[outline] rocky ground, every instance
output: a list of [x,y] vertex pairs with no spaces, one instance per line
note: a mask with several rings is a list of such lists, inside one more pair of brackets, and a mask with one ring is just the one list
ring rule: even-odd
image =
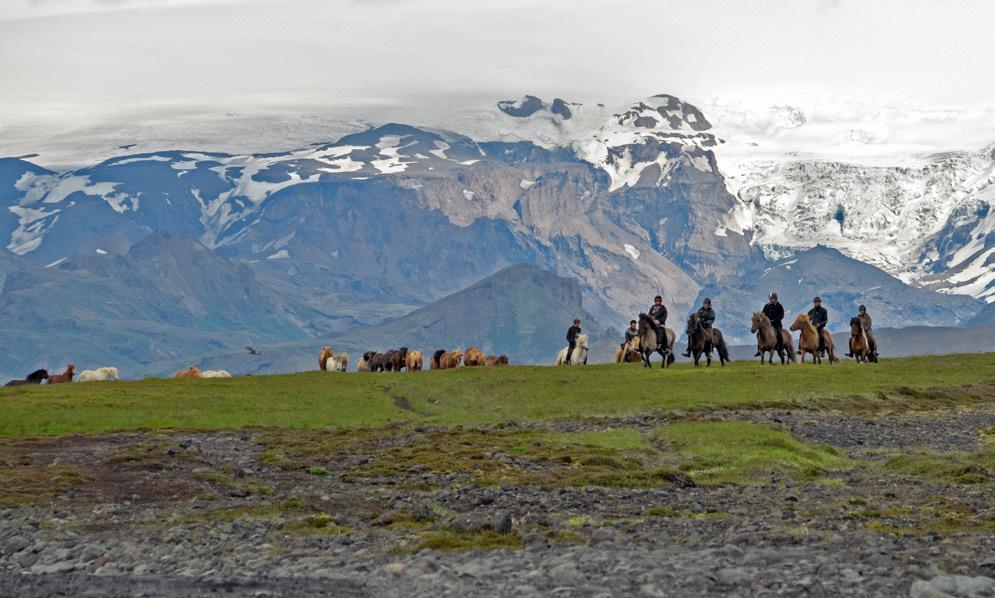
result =
[[640,434],[671,422],[659,417],[462,428],[396,428],[351,432],[255,429],[209,433],[131,433],[7,441],[0,445],[0,596],[451,596],[482,595],[657,596],[722,595],[995,596],[995,473],[980,455],[995,424],[995,408],[977,408],[883,416],[783,411],[720,412],[696,418],[773,424],[805,442],[832,444],[853,464],[841,470],[796,475],[777,472],[735,484],[695,484],[697,469],[684,467],[661,445],[632,457],[625,449],[557,448],[543,443],[545,436],[632,429]]

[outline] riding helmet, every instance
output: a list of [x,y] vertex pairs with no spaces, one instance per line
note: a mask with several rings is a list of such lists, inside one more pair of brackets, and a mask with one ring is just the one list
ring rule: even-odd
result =
[[813,298],[813,302],[816,303],[821,303],[821,298],[818,296],[817,296]]

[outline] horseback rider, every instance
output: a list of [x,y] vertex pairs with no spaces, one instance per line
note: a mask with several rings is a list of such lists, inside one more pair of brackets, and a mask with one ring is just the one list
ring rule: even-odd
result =
[[[710,298],[705,298],[702,303],[702,307],[698,309],[696,313],[700,324],[709,337],[709,344],[711,340],[711,330],[716,316],[714,311],[711,306],[711,302]],[[683,354],[686,358],[691,356],[691,338],[689,335],[687,349]]]
[[631,320],[629,327],[625,332],[624,336],[625,340],[621,345],[623,349],[634,338],[638,338],[638,329],[636,320]]
[[821,304],[821,298],[817,296],[813,298],[813,308],[808,311],[808,316],[812,324],[817,328],[817,332],[819,343],[819,349],[820,356],[824,355],[826,348],[823,332],[828,322],[828,312]]
[[[868,349],[874,357],[878,357],[876,339],[872,330],[872,322],[871,318],[867,312],[866,306],[860,305],[858,308],[858,315],[856,316],[860,323],[863,329],[868,342]],[[847,357],[853,357],[852,352],[846,354]]]
[[[782,326],[782,321],[784,317],[784,307],[779,303],[777,293],[772,291],[769,295],[769,302],[763,307],[762,312],[770,321],[775,331],[776,343],[776,349],[779,355],[783,353],[784,349]],[[755,356],[761,356],[761,352],[759,348]]]
[[566,337],[568,344],[568,348],[565,363],[570,364],[573,350],[575,349],[577,337],[581,332],[580,323],[582,322],[578,319],[574,319],[573,324],[568,330]]
[[663,304],[661,295],[655,296],[653,305],[649,309],[648,314],[655,325],[655,331],[660,345],[667,345],[666,329],[665,327],[668,313],[666,308]]

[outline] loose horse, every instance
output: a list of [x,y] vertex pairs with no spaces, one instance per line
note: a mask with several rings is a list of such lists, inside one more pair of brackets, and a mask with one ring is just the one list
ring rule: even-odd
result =
[[463,360],[465,366],[481,366],[485,365],[485,356],[480,350],[474,347],[472,347],[467,349],[464,355]]
[[613,362],[617,364],[626,363],[642,362],[642,358],[639,351],[639,337],[634,337],[617,349]]
[[570,356],[570,361],[567,363],[567,354],[569,347],[565,347],[559,351],[556,361],[556,366],[565,365],[586,365],[587,363],[589,348],[587,335],[583,334],[579,334],[576,338],[574,348]]
[[360,361],[357,366],[357,372],[367,372],[371,371],[371,362],[372,358],[376,355],[376,351],[368,351],[363,353],[362,359]]
[[374,353],[370,359],[369,363],[370,367],[370,371],[375,372],[390,371],[392,365],[389,354],[390,352],[385,353]]
[[458,349],[450,352],[444,352],[439,359],[439,369],[451,369],[459,367],[463,354],[461,350]]
[[440,361],[442,356],[446,353],[446,349],[440,349],[435,351],[432,355],[431,359],[430,364],[431,369],[441,369],[441,365]]
[[697,313],[692,313],[688,319],[686,331],[688,336],[695,367],[699,366],[700,356],[704,353],[706,357],[706,367],[710,366],[712,360],[711,353],[713,347],[717,351],[720,361],[720,365],[724,367],[725,362],[729,360],[728,350],[721,332],[718,328],[707,329],[703,327]]
[[491,355],[486,357],[484,363],[485,367],[493,367],[504,366],[509,365],[509,358],[503,354],[499,356],[495,356]]
[[[751,332],[757,334],[757,348],[760,353],[760,362],[764,363],[765,355],[769,353],[768,364],[773,365],[773,358],[776,353],[779,357],[782,365],[786,364],[785,354],[777,352],[777,332],[767,316],[760,312],[754,312],[752,316]],[[788,331],[781,329],[783,348],[792,363],[796,363],[796,357],[793,346],[792,336]]]
[[319,369],[322,371],[327,371],[327,362],[334,354],[332,350],[329,346],[324,346],[320,352],[318,361],[319,363]]
[[199,379],[203,377],[199,369],[192,365],[186,369],[179,371],[174,374],[174,378],[184,378]]
[[860,318],[854,317],[850,319],[851,336],[849,342],[849,346],[850,352],[858,363],[876,361],[870,349],[868,338],[861,322]]
[[5,387],[13,387],[31,384],[40,384],[50,377],[46,369],[38,369],[25,377],[25,379],[17,380],[12,380],[5,384]]
[[62,374],[50,375],[46,383],[50,384],[71,383],[75,372],[75,366],[72,364],[68,364],[66,371]]
[[418,350],[408,351],[406,358],[406,367],[409,372],[417,371],[421,371],[423,366],[423,352]]
[[119,373],[116,367],[104,367],[94,370],[85,370],[79,374],[76,379],[77,382],[106,381],[115,381],[119,380]]
[[408,351],[408,347],[402,347],[398,349],[389,351],[387,353],[389,362],[388,371],[396,371],[400,372],[406,365],[406,359]]
[[645,313],[640,313],[638,327],[639,345],[639,350],[645,368],[651,368],[650,358],[653,353],[659,353],[663,358],[661,368],[667,367],[674,362],[673,347],[676,336],[673,330],[665,327],[664,332],[665,339],[658,339],[656,325],[652,318]]
[[[800,331],[799,346],[799,352],[801,356],[801,362],[804,363],[805,355],[810,353],[813,358],[813,364],[822,364],[822,359],[819,353],[819,348],[818,329],[811,322],[807,314],[802,313],[798,315],[789,330],[796,331]],[[827,329],[822,331],[830,364],[837,361],[835,354],[831,335]]]

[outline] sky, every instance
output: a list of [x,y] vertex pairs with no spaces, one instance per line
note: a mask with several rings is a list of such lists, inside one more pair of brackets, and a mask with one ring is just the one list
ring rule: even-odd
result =
[[1,0],[0,17],[0,134],[22,137],[65,128],[70,123],[106,124],[127,110],[170,116],[195,107],[214,107],[223,114],[265,109],[292,112],[296,105],[325,105],[331,116],[339,106],[343,115],[408,106],[447,107],[531,94],[580,101],[626,101],[664,92],[695,100],[718,99],[776,104],[792,97],[887,99],[929,106],[991,107],[995,101],[995,79],[983,67],[995,54],[995,4],[987,0],[932,1],[916,0],[770,0],[763,1],[671,0],[553,1],[483,0]]

